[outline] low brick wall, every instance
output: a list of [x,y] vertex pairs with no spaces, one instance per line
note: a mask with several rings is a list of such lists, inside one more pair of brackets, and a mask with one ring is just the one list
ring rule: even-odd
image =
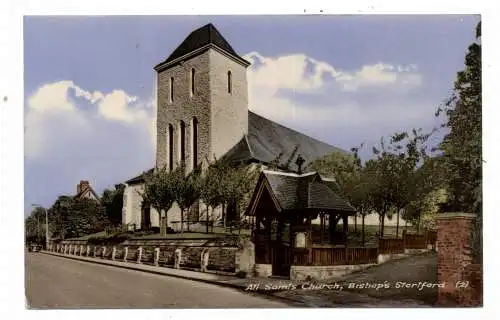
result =
[[142,251],[141,262],[142,263],[153,264],[154,262],[154,247],[152,247],[146,246],[148,247],[143,247]]
[[207,268],[209,270],[213,270],[229,272],[235,272],[236,268],[236,254],[237,248],[226,248],[211,248],[208,250],[209,256]]
[[106,246],[106,249],[102,257],[104,259],[110,259],[112,258],[113,246]]
[[197,268],[195,269],[201,268],[201,255],[205,248],[201,247],[186,247],[184,248],[179,248],[182,250],[182,254],[180,264],[181,267],[192,268]]
[[[113,259],[135,263],[157,264],[159,266],[175,267],[207,271],[220,271],[232,273],[240,273],[249,276],[253,275],[255,262],[255,252],[253,243],[247,239],[234,236],[229,236],[224,238],[186,239],[130,239],[119,245],[88,245],[86,241],[64,241],[59,244],[59,250],[63,253],[70,254],[87,255],[87,248],[90,248],[88,256],[105,259]],[[176,265],[176,250],[179,254],[180,258]],[[157,261],[155,261],[157,248],[159,252]],[[142,249],[139,262],[139,248]],[[79,246],[83,244],[83,251]]]
[[127,245],[128,251],[126,259],[128,261],[137,261],[138,257],[138,247],[134,246],[128,246]]
[[101,246],[94,246],[95,250],[95,256],[98,257],[102,257],[103,251],[103,247]]
[[116,260],[123,260],[124,256],[125,250],[123,246],[116,246],[115,259]]
[[176,247],[160,247],[159,261],[159,265],[166,266],[173,266],[174,264]]

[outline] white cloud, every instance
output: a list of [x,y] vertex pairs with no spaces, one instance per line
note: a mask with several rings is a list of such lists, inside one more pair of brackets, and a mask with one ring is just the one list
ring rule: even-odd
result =
[[[91,133],[95,134],[96,123],[91,111],[95,111],[102,121],[131,125],[132,129],[142,126],[149,130],[150,142],[155,141],[155,133],[151,128],[154,116],[150,109],[151,101],[141,102],[138,97],[131,96],[122,90],[114,90],[108,94],[97,91],[91,92],[81,88],[72,81],[60,81],[41,86],[29,97],[25,121],[25,153],[27,157],[40,157],[51,156],[47,153],[58,144],[63,144],[68,140],[75,139]],[[111,132],[101,132],[102,135],[111,135]],[[55,133],[54,126],[58,127]]]
[[382,135],[432,122],[434,106],[427,101],[415,100],[414,93],[418,93],[422,83],[422,77],[415,65],[402,66],[383,63],[360,66],[355,70],[343,70],[326,62],[317,60],[304,54],[293,54],[276,57],[266,57],[256,52],[251,52],[244,57],[253,64],[248,71],[250,109],[267,117],[291,127],[298,129],[334,144],[345,144],[347,140],[372,138],[376,141]]

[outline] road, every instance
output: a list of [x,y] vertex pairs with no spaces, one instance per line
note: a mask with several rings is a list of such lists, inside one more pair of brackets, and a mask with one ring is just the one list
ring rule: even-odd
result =
[[[333,306],[370,307],[421,307],[434,305],[437,297],[437,287],[430,288],[426,287],[421,288],[415,287],[410,288],[398,287],[396,283],[418,284],[419,282],[433,284],[437,284],[437,253],[426,253],[399,260],[395,260],[347,275],[337,282],[345,288],[344,290],[300,290],[277,292],[274,296],[298,300],[308,304],[323,307]],[[349,289],[349,285],[384,284],[388,283],[391,287],[382,289],[362,287]]]
[[194,281],[101,265],[38,253],[26,253],[25,283],[27,304],[30,308],[40,309],[97,308],[274,308],[291,307],[283,302],[232,289]]

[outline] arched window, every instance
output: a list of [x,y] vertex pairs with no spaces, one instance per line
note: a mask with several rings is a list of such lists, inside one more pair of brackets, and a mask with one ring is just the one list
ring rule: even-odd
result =
[[179,158],[179,159],[181,163],[185,161],[185,125],[184,121],[181,120],[180,122],[179,129],[180,134],[179,135],[179,142],[180,146],[179,151],[180,149]]
[[172,170],[173,168],[173,136],[174,132],[173,127],[170,123],[169,125],[168,130],[168,160],[169,170]]
[[191,96],[195,94],[195,69],[193,69],[195,68],[191,69]]
[[192,144],[191,142],[192,148],[192,169],[196,168],[197,164],[197,155],[198,151],[197,147],[198,137],[198,121],[196,117],[193,117],[192,122]]
[[232,75],[231,71],[228,71],[227,76],[227,84],[228,88],[227,86],[228,93],[230,93],[231,95],[232,89]]
[[174,98],[174,79],[172,76],[170,79],[170,102],[173,102]]

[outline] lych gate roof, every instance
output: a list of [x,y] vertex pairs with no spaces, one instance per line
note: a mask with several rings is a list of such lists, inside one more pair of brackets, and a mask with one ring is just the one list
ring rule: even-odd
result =
[[[330,153],[335,152],[348,153],[346,151],[323,142],[272,121],[249,111],[248,114],[248,134],[223,157],[233,161],[250,161],[252,160],[267,164],[274,160],[280,155],[281,164],[288,160],[297,147],[296,156],[300,154],[305,161],[303,167],[304,168],[313,161]],[[293,159],[292,165],[296,159]]]
[[157,68],[166,63],[170,62],[207,45],[212,44],[218,47],[228,53],[240,59],[245,60],[240,57],[227,41],[220,33],[213,24],[209,23],[209,24],[195,30],[188,35],[185,39],[172,53],[166,60],[159,64],[154,68]]
[[[354,214],[357,210],[351,206],[348,201],[344,199],[334,190],[330,187],[331,183],[324,181],[318,173],[314,172],[300,175],[298,174],[286,173],[266,170],[260,175],[259,184],[256,188],[256,193],[261,191],[260,184],[267,182],[270,188],[272,195],[277,201],[281,210],[302,210],[306,209],[340,211],[349,214]],[[259,194],[253,194],[249,208],[255,207],[252,203],[260,199]]]

